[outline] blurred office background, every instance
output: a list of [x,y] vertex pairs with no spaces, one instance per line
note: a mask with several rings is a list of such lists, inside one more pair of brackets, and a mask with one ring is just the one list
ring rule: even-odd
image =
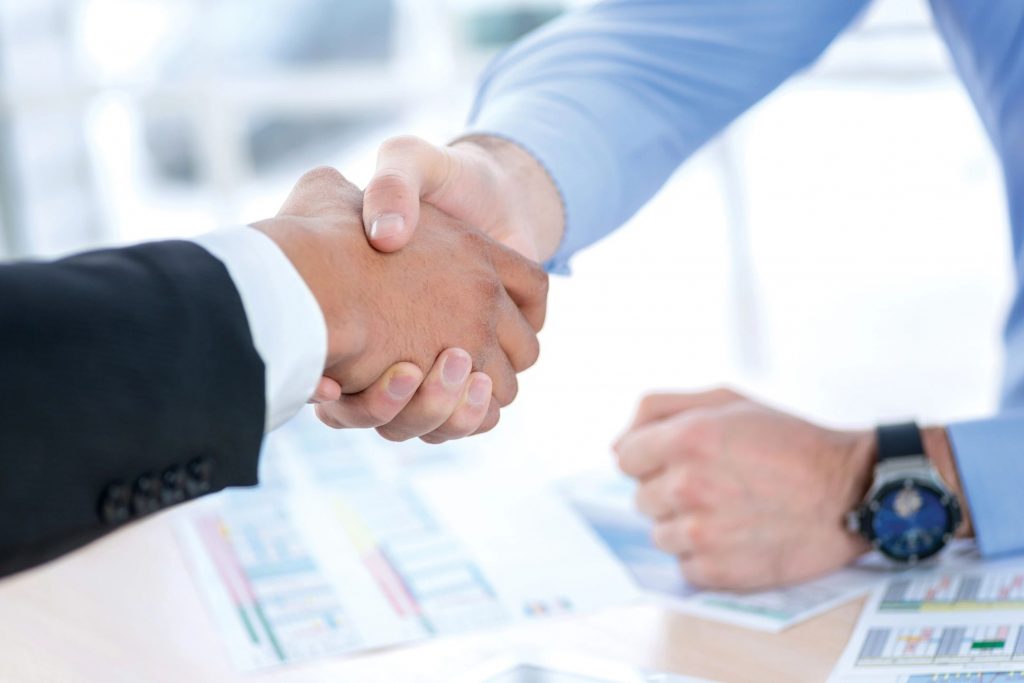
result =
[[[792,80],[695,157],[628,227],[575,260],[573,277],[554,281],[541,362],[523,377],[520,399],[505,415],[503,428],[475,442],[480,450],[516,450],[515,467],[537,466],[555,475],[608,462],[608,443],[627,422],[639,394],[651,388],[695,388],[726,382],[831,425],[866,425],[877,419],[908,417],[945,420],[983,414],[994,406],[1001,360],[999,330],[1010,287],[1009,243],[999,170],[971,105],[956,78],[923,0],[882,0],[811,69]],[[0,257],[51,256],[95,245],[188,235],[272,215],[301,171],[318,164],[334,164],[362,185],[371,173],[376,143],[395,133],[415,133],[441,143],[461,130],[476,74],[498,49],[538,24],[585,1],[547,0],[0,0]]]

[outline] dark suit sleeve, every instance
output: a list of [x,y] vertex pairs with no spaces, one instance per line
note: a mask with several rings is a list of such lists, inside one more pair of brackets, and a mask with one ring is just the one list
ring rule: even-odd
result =
[[223,264],[199,246],[186,242],[167,242],[84,254],[51,263],[23,263],[0,267],[0,576],[34,565],[89,542],[123,524],[176,503],[229,486],[255,484],[265,407],[263,363],[254,347],[241,299]]

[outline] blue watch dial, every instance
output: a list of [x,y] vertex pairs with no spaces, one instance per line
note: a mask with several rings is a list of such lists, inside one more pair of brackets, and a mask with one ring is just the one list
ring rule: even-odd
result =
[[954,517],[950,507],[950,499],[946,494],[927,482],[910,479],[886,485],[877,493],[871,506],[871,529],[880,551],[893,558],[905,561],[912,561],[934,555],[946,544],[954,530]]

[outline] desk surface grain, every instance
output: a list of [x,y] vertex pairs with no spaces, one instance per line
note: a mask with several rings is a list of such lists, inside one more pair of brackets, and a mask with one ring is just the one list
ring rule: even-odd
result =
[[704,677],[727,683],[817,683],[825,680],[850,634],[862,601],[852,602],[780,634],[767,634],[682,615],[651,605],[639,605],[455,637],[446,637],[418,645],[357,656],[328,658],[253,674],[237,673],[196,587],[174,536],[171,512],[135,525],[56,562],[0,582],[0,682],[87,681],[121,682],[244,681],[419,682],[442,683],[490,658],[520,648],[550,648],[629,662],[653,669]]

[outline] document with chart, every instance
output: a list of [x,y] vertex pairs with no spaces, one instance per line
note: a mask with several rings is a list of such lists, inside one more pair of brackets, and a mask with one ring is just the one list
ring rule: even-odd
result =
[[1024,560],[1008,560],[987,563],[975,558],[945,563],[936,569],[912,571],[894,578],[873,592],[832,679],[841,683],[881,682],[922,683],[937,681],[968,681],[980,683],[1024,682]]
[[676,559],[656,548],[652,543],[650,523],[633,509],[633,483],[623,477],[596,475],[578,477],[563,484],[563,494],[630,573],[638,587],[648,595],[680,610],[708,618],[766,631],[777,632],[822,613],[867,592],[887,576],[871,561],[862,566],[839,571],[823,578],[787,588],[741,594],[715,591],[701,591],[688,584],[680,573]]
[[179,525],[180,535],[196,577],[238,667],[254,669],[330,654],[349,653],[515,622],[578,612],[634,599],[638,593],[622,567],[556,494],[504,485],[451,450],[391,444],[359,434],[302,428],[301,422],[267,441],[259,489],[229,491],[186,510]]

